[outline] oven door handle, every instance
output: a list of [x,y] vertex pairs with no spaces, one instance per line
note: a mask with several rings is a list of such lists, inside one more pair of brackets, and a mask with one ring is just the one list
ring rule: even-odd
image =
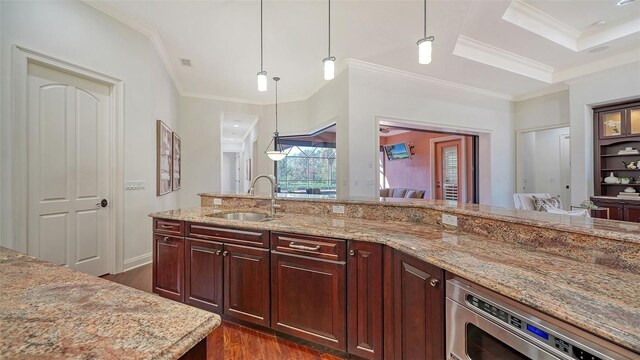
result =
[[458,303],[450,299],[446,299],[446,318],[447,360],[478,360],[472,358],[467,354],[466,337],[466,328],[467,324],[472,324],[489,334],[514,350],[531,359],[542,360],[572,360],[572,358],[561,354],[552,354],[536,345],[532,342],[480,315],[471,311]]

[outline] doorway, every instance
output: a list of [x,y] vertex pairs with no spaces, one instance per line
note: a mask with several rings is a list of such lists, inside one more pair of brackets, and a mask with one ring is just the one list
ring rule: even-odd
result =
[[435,176],[435,185],[434,199],[441,200],[457,201],[461,198],[460,193],[464,187],[459,180],[465,177],[461,172],[463,159],[462,154],[463,143],[461,139],[454,139],[456,140],[440,141],[435,142],[435,160],[434,164]]
[[560,198],[566,211],[570,209],[571,191],[570,186],[571,180],[570,171],[571,167],[570,158],[570,127],[556,127],[554,128],[547,128],[524,130],[517,132],[517,158],[516,165],[518,193],[546,193]]
[[232,193],[236,194],[242,192],[241,185],[241,166],[240,161],[241,157],[239,152],[223,152],[222,169],[222,181],[221,185],[222,187],[222,191],[226,193]]

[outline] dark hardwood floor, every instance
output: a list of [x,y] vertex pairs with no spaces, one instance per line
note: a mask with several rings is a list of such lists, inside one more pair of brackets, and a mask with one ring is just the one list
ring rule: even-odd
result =
[[[338,360],[342,358],[285,339],[279,338],[272,334],[265,333],[229,322],[224,321],[222,325],[224,340],[224,359],[278,360]],[[152,265],[150,264],[116,275],[106,275],[102,278],[147,292],[152,292]]]

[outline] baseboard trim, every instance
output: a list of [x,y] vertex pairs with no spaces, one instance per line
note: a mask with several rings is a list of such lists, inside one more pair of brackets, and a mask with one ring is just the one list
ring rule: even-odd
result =
[[128,271],[148,264],[152,262],[152,253],[147,253],[149,254],[144,254],[130,259],[126,259],[124,262],[124,267],[123,271]]

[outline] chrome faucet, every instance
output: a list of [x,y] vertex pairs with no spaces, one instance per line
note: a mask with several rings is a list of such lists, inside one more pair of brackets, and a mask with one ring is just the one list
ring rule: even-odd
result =
[[255,191],[255,184],[257,180],[261,178],[265,178],[269,180],[271,184],[272,189],[271,194],[271,201],[270,216],[274,216],[277,208],[279,208],[279,206],[276,202],[277,181],[274,175],[262,174],[255,177],[251,182],[249,192],[248,190],[249,195],[254,195]]

